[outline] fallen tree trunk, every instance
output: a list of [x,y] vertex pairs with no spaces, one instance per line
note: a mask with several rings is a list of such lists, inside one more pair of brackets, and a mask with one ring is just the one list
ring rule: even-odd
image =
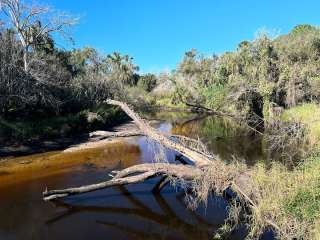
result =
[[196,166],[200,167],[208,165],[212,160],[217,159],[217,157],[206,154],[192,150],[172,140],[167,136],[158,132],[153,128],[149,125],[134,112],[130,109],[128,105],[122,102],[117,101],[113,100],[107,100],[106,103],[113,105],[119,106],[135,123],[139,128],[142,133],[158,143],[179,153],[183,155],[192,161],[193,161]]
[[124,178],[114,179],[96,184],[88,185],[75,188],[71,188],[60,190],[55,190],[47,191],[43,192],[44,200],[47,201],[65,197],[71,195],[85,193],[102,189],[109,187],[123,185],[142,182],[155,175],[157,173],[151,170],[147,172],[139,175]]
[[[200,105],[193,104],[191,103],[185,102],[186,105],[190,107],[193,107],[198,112],[215,115],[223,117],[228,117],[245,123],[248,128],[253,131],[261,135],[263,135],[264,134],[260,131],[255,128],[260,124],[259,121],[256,126],[256,127],[253,127],[249,125],[246,119],[247,118],[237,116],[233,114],[219,111]],[[265,120],[261,118],[259,120],[263,122]]]
[[[205,152],[198,151],[195,149],[189,148],[178,142],[173,140],[169,136],[158,132],[142,119],[132,110],[131,110],[127,104],[113,100],[106,100],[107,103],[121,107],[124,112],[132,119],[139,128],[139,132],[134,132],[134,134],[138,134],[145,135],[162,145],[179,153],[192,161],[194,166],[189,166],[174,164],[163,163],[145,164],[136,165],[123,170],[116,174],[111,180],[99,183],[81,187],[47,191],[43,192],[44,200],[51,200],[64,197],[71,195],[89,192],[108,187],[136,183],[143,181],[156,175],[169,175],[186,180],[191,180],[198,176],[203,172],[200,170],[209,165],[215,157]],[[183,137],[184,140],[189,138]],[[194,141],[191,138],[190,141]]]
[[116,175],[110,180],[103,182],[74,188],[70,188],[59,190],[55,190],[47,191],[43,192],[44,200],[47,201],[65,197],[71,195],[85,193],[109,187],[137,183],[142,182],[152,177],[162,175],[175,177],[186,180],[191,180],[197,177],[201,174],[201,170],[195,167],[178,164],[156,163],[152,163],[150,164],[141,164],[132,166],[125,169],[116,173]]
[[214,115],[221,116],[226,116],[234,118],[238,118],[240,117],[236,117],[236,116],[229,113],[219,111],[209,108],[206,107],[201,105],[193,104],[188,102],[184,102],[187,106],[191,107],[195,110],[193,111],[200,112]]
[[92,132],[89,134],[90,138],[92,138],[96,140],[101,140],[107,138],[124,137],[139,136],[144,135],[138,130],[132,131],[121,131],[117,132],[105,131],[96,131]]

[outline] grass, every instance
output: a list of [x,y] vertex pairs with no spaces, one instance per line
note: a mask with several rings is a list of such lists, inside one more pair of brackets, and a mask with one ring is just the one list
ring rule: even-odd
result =
[[315,104],[305,104],[285,111],[280,119],[287,121],[293,121],[303,123],[308,130],[308,137],[313,148],[296,168],[290,171],[284,166],[279,163],[274,163],[268,171],[264,165],[259,165],[251,169],[251,194],[257,206],[250,218],[251,229],[250,236],[252,237],[257,236],[265,230],[269,226],[270,221],[274,223],[279,227],[278,234],[278,239],[307,239],[320,240],[320,147],[318,143],[320,139],[320,107]]
[[[250,212],[245,218],[245,222],[249,224],[249,233],[247,239],[259,239],[262,233],[271,228],[275,230],[278,239],[293,239],[320,240],[320,147],[317,143],[320,138],[320,125],[318,121],[320,118],[320,107],[314,104],[305,104],[285,111],[282,118],[285,122],[292,121],[303,123],[309,130],[306,137],[311,139],[310,144],[315,144],[300,162],[298,166],[291,170],[282,164],[277,162],[272,163],[271,167],[261,163],[246,170],[250,177],[241,191],[251,198],[253,204]],[[239,223],[239,219],[244,219],[240,210],[239,212],[237,203],[230,211],[230,217],[227,223],[224,227],[228,231],[233,230],[231,223],[235,224]],[[239,196],[243,196],[239,190]]]
[[257,207],[250,218],[251,230],[251,236],[256,236],[263,232],[268,226],[270,221],[276,224],[280,228],[279,235],[279,239],[318,239],[314,234],[320,231],[319,225],[315,224],[320,220],[320,152],[319,150],[306,158],[302,164],[292,171],[288,171],[282,164],[274,164],[272,168],[268,171],[262,164],[253,169],[251,174],[252,178],[251,186],[252,186],[251,192]]
[[285,111],[282,116],[282,120],[300,122],[306,125],[306,126],[309,130],[310,134],[309,135],[310,140],[309,138],[311,144],[317,144],[320,140],[320,106],[317,104],[312,103],[308,103],[290,109]]

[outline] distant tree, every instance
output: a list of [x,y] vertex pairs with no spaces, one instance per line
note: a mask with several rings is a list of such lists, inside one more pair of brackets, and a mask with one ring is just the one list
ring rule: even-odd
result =
[[157,83],[157,77],[153,74],[147,74],[139,77],[138,86],[148,92],[150,92],[156,87]]
[[128,56],[129,55],[122,55],[118,52],[114,52],[113,54],[107,56],[107,57],[106,61],[110,64],[110,68],[111,78],[116,81],[120,81],[122,84],[134,86],[137,82],[136,83],[137,78],[135,76],[135,72],[139,70],[138,66],[136,66],[133,62],[133,58]]
[[89,71],[93,71],[96,72],[103,69],[100,68],[105,64],[103,63],[104,59],[98,53],[96,49],[89,47],[85,47],[82,49],[75,49],[70,52],[69,61],[70,65],[72,66],[72,70],[73,76],[81,75],[85,74]]
[[295,26],[291,32],[291,34],[299,34],[308,32],[317,30],[317,28],[311,25],[307,24],[302,24]]
[[179,65],[178,70],[180,72],[187,77],[191,77],[190,78],[198,72],[199,72],[199,68],[197,62],[197,50],[195,49],[191,49],[191,50],[186,52],[182,61]]

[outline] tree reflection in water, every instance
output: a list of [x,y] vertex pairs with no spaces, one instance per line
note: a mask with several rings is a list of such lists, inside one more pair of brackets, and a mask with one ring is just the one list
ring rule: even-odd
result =
[[[214,233],[223,222],[226,215],[219,217],[221,218],[217,223],[216,219],[212,223],[209,214],[216,214],[215,212],[203,210],[194,211],[190,209],[184,199],[185,193],[180,191],[176,193],[171,187],[167,187],[167,191],[163,194],[148,194],[148,198],[142,200],[138,198],[135,192],[131,192],[124,186],[120,186],[116,188],[119,194],[129,202],[132,207],[124,206],[115,207],[113,206],[103,206],[68,203],[68,200],[64,201],[55,201],[54,204],[58,207],[66,209],[63,213],[47,221],[49,225],[75,214],[83,212],[90,212],[108,214],[114,214],[128,218],[132,217],[138,221],[139,218],[152,224],[152,231],[147,230],[142,226],[138,228],[134,222],[126,221],[116,221],[116,218],[108,218],[108,220],[95,219],[97,224],[107,227],[111,227],[125,233],[129,238],[138,239],[168,239],[169,235],[174,237],[174,239],[193,239],[197,237],[201,239],[211,239]],[[223,207],[218,212],[225,210],[227,206],[224,200],[219,198],[215,198],[216,203],[220,202],[220,208]],[[151,200],[155,200],[161,211],[158,211],[150,206]],[[169,195],[173,196],[177,200],[173,202],[165,197]],[[217,217],[212,215],[213,219]]]

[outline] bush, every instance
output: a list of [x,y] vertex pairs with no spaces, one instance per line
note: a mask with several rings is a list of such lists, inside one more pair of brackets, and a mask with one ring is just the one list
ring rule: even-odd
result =
[[148,74],[141,76],[138,82],[138,86],[148,92],[150,92],[156,87],[157,83],[157,77],[153,74]]
[[224,85],[218,84],[220,85],[213,85],[203,90],[203,94],[206,100],[206,105],[214,109],[218,109],[225,105],[225,100],[227,96],[228,90],[228,88]]

